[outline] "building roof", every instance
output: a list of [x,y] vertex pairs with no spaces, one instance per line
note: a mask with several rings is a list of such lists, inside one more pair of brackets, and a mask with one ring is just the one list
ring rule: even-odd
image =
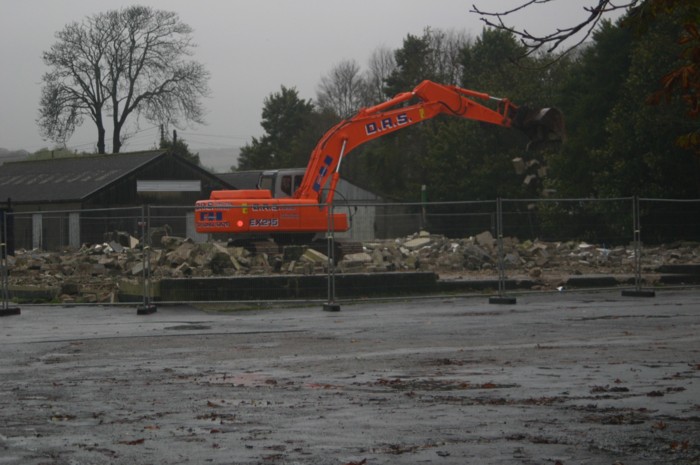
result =
[[[216,174],[216,176],[232,186],[236,189],[258,189],[259,176],[264,172],[275,170],[252,170],[250,171],[242,171]],[[340,177],[336,191],[339,195],[335,198],[338,200],[351,201],[355,202],[360,201],[378,201],[382,198],[374,193],[356,185]],[[280,173],[294,172],[303,172],[304,168],[294,168],[290,169],[280,169]]]
[[252,170],[250,171],[242,171],[223,173],[218,173],[215,175],[235,188],[240,190],[251,189],[256,189],[262,170]]
[[0,170],[0,203],[9,198],[14,202],[37,202],[48,201],[55,202],[78,201],[85,199],[93,193],[141,167],[166,154],[162,149],[154,151],[103,155],[81,156],[77,157],[5,163]]

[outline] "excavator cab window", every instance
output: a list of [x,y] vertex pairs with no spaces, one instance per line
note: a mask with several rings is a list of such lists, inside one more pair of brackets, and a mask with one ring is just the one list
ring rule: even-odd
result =
[[268,190],[272,191],[274,186],[274,184],[275,176],[265,175],[261,175],[258,182],[258,188],[262,190]]
[[281,183],[280,188],[281,192],[287,196],[291,196],[293,192],[292,189],[292,176],[290,175],[284,175],[281,179]]

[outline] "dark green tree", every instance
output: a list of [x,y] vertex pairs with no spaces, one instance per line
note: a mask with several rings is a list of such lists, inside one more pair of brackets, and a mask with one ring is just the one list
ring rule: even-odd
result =
[[436,125],[436,131],[428,145],[428,155],[425,160],[426,182],[431,201],[480,200],[492,200],[498,197],[518,197],[521,193],[521,180],[513,169],[512,160],[516,144],[512,141],[505,141],[509,138],[508,129],[481,125],[474,122],[457,120],[446,121]]
[[697,120],[689,117],[685,111],[685,103],[677,96],[671,96],[667,104],[655,106],[647,105],[647,97],[653,94],[663,76],[671,69],[679,68],[682,62],[676,41],[678,25],[682,20],[683,11],[677,10],[670,14],[659,17],[640,34],[635,35],[632,45],[630,67],[619,96],[606,122],[609,135],[607,143],[601,150],[596,151],[592,166],[595,172],[595,187],[597,195],[606,196],[636,195],[673,198],[700,198],[700,160],[693,152],[680,148],[676,143],[679,137],[699,127]]
[[516,93],[521,89],[528,99],[532,98],[531,87],[537,87],[536,72],[533,68],[533,60],[529,59],[520,65],[514,59],[524,53],[524,47],[516,41],[513,35],[504,31],[493,29],[484,29],[471,46],[466,47],[462,50],[461,61],[463,71],[461,83],[463,87],[486,92],[495,96],[506,97],[520,101],[523,96]]
[[175,136],[171,139],[161,137],[160,144],[160,148],[176,154],[201,167],[201,161],[199,157],[199,153],[192,153],[189,148],[189,145],[182,139]]
[[[420,128],[413,127],[383,137],[356,149],[343,165],[342,172],[344,177],[388,198],[401,199],[409,198],[407,185],[409,177],[418,171],[415,167],[415,160],[419,152],[416,135]],[[403,41],[403,46],[393,52],[394,58],[394,67],[383,82],[383,92],[388,98],[402,92],[410,91],[420,82],[431,77],[429,62],[429,42],[426,35],[419,37],[409,33]],[[414,144],[408,149],[409,140]]]
[[[464,200],[486,200],[498,197],[515,197],[536,195],[541,187],[539,180],[544,161],[537,160],[530,164],[533,176],[528,177],[528,184],[523,184],[526,175],[515,172],[512,159],[522,157],[528,162],[536,156],[526,152],[527,138],[516,130],[455,118],[441,118],[435,121],[425,145],[426,154],[421,169],[432,200],[437,201]],[[531,66],[523,67],[511,58],[523,53],[523,48],[509,32],[485,29],[475,41],[464,48],[462,52],[463,82],[462,87],[513,100],[517,104],[530,104],[541,107],[551,92],[547,91],[549,71],[537,67],[534,58],[529,59]],[[490,103],[479,101],[486,106]]]
[[264,135],[260,138],[252,137],[252,143],[244,145],[240,150],[237,165],[231,167],[231,171],[238,171],[262,169],[270,169],[274,167],[275,161],[271,145],[268,136]]
[[393,96],[399,93],[411,90],[424,79],[428,79],[432,77],[432,73],[428,65],[429,44],[426,37],[420,37],[409,34],[403,41],[402,48],[398,49],[394,52],[396,67],[386,80],[385,85],[387,95]]
[[[434,121],[428,121],[389,135],[371,143],[354,153],[345,166],[343,174],[369,188],[390,198],[404,200],[416,200],[420,198],[421,186],[427,181],[424,163],[427,152],[427,143],[436,129]],[[421,37],[409,34],[404,39],[402,47],[394,52],[395,66],[385,81],[385,94],[393,96],[399,93],[410,91],[424,79],[446,84],[459,84],[455,81],[461,74],[461,65],[459,61],[459,50],[468,42],[464,36],[427,28]]]
[[[527,48],[525,56],[534,54],[541,50],[549,52],[565,48],[565,54],[574,50],[591,36],[599,25],[611,13],[626,10],[623,27],[629,28],[639,36],[645,35],[648,30],[661,22],[675,25],[667,29],[668,37],[674,39],[678,46],[675,50],[668,50],[671,55],[680,58],[661,77],[657,76],[657,87],[651,95],[641,95],[636,97],[655,105],[664,100],[672,102],[675,96],[683,99],[686,116],[696,120],[700,118],[700,47],[700,2],[684,0],[629,0],[621,3],[608,0],[599,0],[592,6],[581,5],[580,21],[572,25],[566,25],[553,23],[551,30],[538,35],[517,27],[508,26],[510,14],[514,16],[537,3],[548,3],[528,0],[521,0],[520,4],[507,10],[487,12],[473,5],[472,12],[477,13],[487,25],[516,35]],[[696,126],[677,137],[676,142],[681,146],[700,154],[700,129]],[[551,59],[556,61],[556,56]]]
[[[679,51],[676,41],[679,28],[687,19],[686,13],[673,0],[674,8],[665,9],[663,14],[647,16],[647,8],[660,5],[656,0],[643,3],[643,7],[615,24],[604,22],[593,37],[593,43],[579,54],[561,88],[562,108],[566,116],[569,138],[561,153],[548,160],[551,170],[550,185],[556,192],[557,197],[625,197],[633,195],[663,198],[697,198],[700,194],[700,159],[677,144],[678,138],[699,128],[697,122],[687,111],[685,96],[670,91],[656,106],[649,106],[649,95],[659,95],[656,90],[670,69],[678,70],[688,63]],[[568,204],[566,209],[552,207],[546,213],[549,224],[560,232],[571,226],[573,217],[579,218],[579,224],[595,225],[590,230],[569,231],[573,234],[600,234],[605,229],[607,238],[619,241],[629,240],[630,208],[619,210],[619,203],[581,205]],[[675,236],[674,225],[661,222],[650,227],[654,221],[645,218],[650,215],[663,215],[664,206],[650,206],[642,213],[646,228],[646,240],[653,241]],[[685,207],[689,224],[697,215],[690,204]]]
[[548,156],[549,175],[548,186],[559,197],[587,197],[595,193],[595,161],[592,154],[595,150],[599,150],[607,144],[609,134],[606,123],[614,105],[619,101],[625,81],[629,72],[632,41],[632,35],[629,29],[604,21],[592,37],[592,43],[575,56],[566,59],[570,64],[566,73],[555,87],[559,89],[558,105],[565,116],[568,137],[560,152]]
[[312,148],[300,143],[299,137],[311,126],[314,107],[312,102],[299,98],[298,91],[294,88],[288,88],[281,85],[281,90],[268,96],[264,102],[261,125],[265,131],[264,135],[259,138],[253,138],[252,142],[242,147],[238,161],[238,170],[267,169],[297,167],[302,160],[308,160]]
[[[679,98],[683,101],[687,117],[696,121],[700,119],[700,3],[681,0],[649,1],[646,9],[651,13],[647,15],[652,22],[669,15],[675,16],[678,29],[676,39],[678,46],[678,54],[679,58],[677,66],[666,73],[661,80],[661,88],[654,93],[647,101],[652,105],[670,101]],[[681,135],[677,140],[679,146],[693,151],[700,157],[700,125],[693,125],[688,132]]]
[[409,91],[425,79],[445,84],[459,84],[458,80],[461,75],[460,55],[462,48],[466,46],[468,42],[465,36],[434,29],[426,28],[420,37],[409,33],[403,41],[402,47],[394,52],[395,67],[386,79],[385,84],[386,95],[392,96],[402,92]]

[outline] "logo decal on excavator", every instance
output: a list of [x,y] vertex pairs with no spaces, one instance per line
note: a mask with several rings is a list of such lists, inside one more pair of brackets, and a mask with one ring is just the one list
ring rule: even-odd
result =
[[365,124],[366,135],[373,135],[382,132],[386,130],[393,129],[407,124],[411,121],[406,113],[402,113],[394,117],[389,117],[381,119],[379,122],[373,122]]
[[279,219],[267,219],[265,218],[261,219],[257,219],[251,218],[249,222],[249,228],[263,228],[270,227],[274,228],[279,227]]
[[223,213],[220,211],[203,211],[205,212],[200,212],[200,222],[209,221],[207,222],[218,221],[222,221],[223,217]]
[[324,163],[319,170],[319,173],[316,178],[312,187],[315,192],[320,193],[321,188],[321,184],[324,178],[328,172],[328,169],[333,161],[333,158],[329,155],[327,155],[324,160]]

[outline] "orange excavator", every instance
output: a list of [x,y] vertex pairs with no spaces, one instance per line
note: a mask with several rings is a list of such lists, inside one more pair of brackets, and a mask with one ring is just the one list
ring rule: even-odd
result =
[[[265,189],[212,191],[209,199],[196,202],[195,211],[196,230],[201,233],[222,233],[248,235],[285,235],[297,233],[305,234],[331,231],[342,232],[350,228],[347,214],[333,211],[333,200],[343,158],[361,144],[443,114],[451,115],[523,131],[530,139],[528,146],[561,142],[564,137],[563,114],[554,108],[532,109],[516,106],[507,99],[493,97],[488,94],[423,80],[413,91],[402,93],[383,103],[361,110],[355,115],[338,123],[323,135],[314,149],[300,185],[290,198],[273,198],[271,191]],[[497,102],[494,109],[476,100]]]

